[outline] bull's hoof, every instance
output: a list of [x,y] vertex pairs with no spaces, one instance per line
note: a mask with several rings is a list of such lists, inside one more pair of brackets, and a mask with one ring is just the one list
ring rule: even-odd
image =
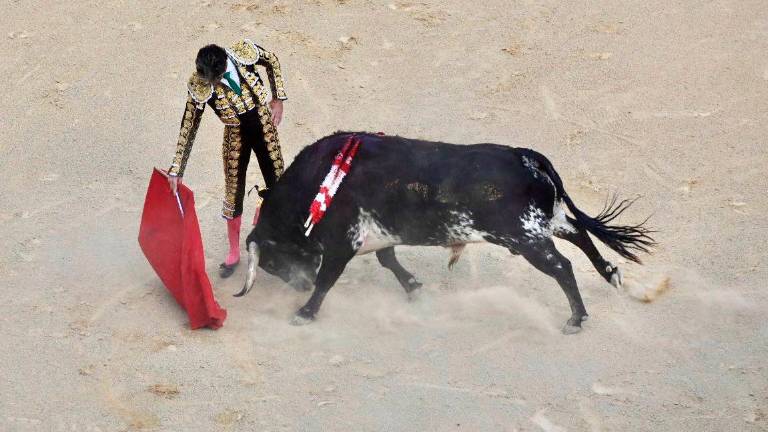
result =
[[404,285],[408,292],[421,288],[424,285],[414,277],[410,277],[406,282]]
[[566,335],[574,334],[579,333],[582,329],[581,325],[577,326],[571,325],[566,323],[562,329],[562,333]]
[[623,275],[621,271],[618,267],[614,267],[610,278],[610,282],[615,288],[619,289],[622,287],[623,283]]
[[411,290],[406,293],[407,297],[408,302],[415,302],[419,300],[421,296],[422,292],[421,289],[414,289],[412,290]]
[[572,334],[579,333],[582,329],[581,322],[586,320],[589,316],[585,314],[580,317],[572,317],[567,321],[562,329],[562,333],[567,335]]
[[302,316],[298,314],[297,314],[290,320],[290,325],[297,326],[301,326],[309,324],[313,322],[315,318],[310,318]]

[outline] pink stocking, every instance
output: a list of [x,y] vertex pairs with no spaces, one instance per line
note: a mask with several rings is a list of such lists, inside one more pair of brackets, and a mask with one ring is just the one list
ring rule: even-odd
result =
[[237,263],[240,258],[240,238],[241,216],[237,217],[227,221],[227,229],[230,249],[225,262],[226,265],[231,265]]

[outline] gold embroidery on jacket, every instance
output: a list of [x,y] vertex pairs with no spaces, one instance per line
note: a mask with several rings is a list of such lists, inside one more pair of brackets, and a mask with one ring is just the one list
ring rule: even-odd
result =
[[283,174],[284,166],[277,130],[271,120],[271,112],[267,106],[268,92],[263,81],[252,65],[259,64],[266,68],[273,97],[283,100],[287,98],[284,88],[284,81],[277,56],[270,52],[259,47],[249,40],[245,38],[226,49],[228,55],[234,62],[241,76],[242,95],[238,95],[223,83],[209,84],[193,74],[188,83],[189,95],[179,136],[176,155],[169,173],[183,175],[186,164],[205,104],[213,97],[211,103],[217,115],[225,125],[222,155],[226,188],[222,213],[225,218],[233,218],[236,206],[238,170],[247,168],[238,165],[242,150],[241,123],[239,116],[256,108],[262,128],[263,139],[271,161],[274,174],[278,178]]
[[273,169],[276,176],[278,178],[283,174],[284,168],[284,164],[281,152],[277,131],[271,119],[271,112],[264,106],[259,106],[257,109],[262,126],[264,142],[265,142],[270,158],[272,161]]
[[262,48],[261,49],[261,57],[258,63],[263,65],[267,68],[268,76],[273,96],[277,99],[283,100],[288,99],[284,89],[285,84],[283,79],[279,61],[276,55]]
[[222,151],[222,155],[225,178],[225,197],[222,212],[223,216],[230,219],[234,217],[236,205],[237,188],[238,179],[239,161],[242,149],[241,130],[239,126],[226,126],[224,132],[224,137]]
[[185,111],[182,120],[174,159],[172,164],[168,171],[172,175],[183,176],[185,169],[191,150],[203,111],[203,109],[199,108],[192,96],[188,96]]
[[256,104],[254,102],[252,93],[249,85],[243,85],[242,88],[242,95],[241,97],[245,105],[246,112],[255,108]]
[[193,73],[190,79],[189,79],[187,88],[190,95],[197,103],[202,104],[206,103],[210,98],[214,90],[212,85],[199,78],[196,73]]
[[243,66],[238,66],[238,70],[243,77],[244,77],[247,84],[251,89],[258,99],[258,103],[262,105],[266,105],[267,101],[267,92],[258,74],[252,72]]
[[236,42],[226,49],[227,54],[237,62],[246,65],[252,65],[258,62],[260,58],[260,50],[253,42],[248,39],[246,39]]

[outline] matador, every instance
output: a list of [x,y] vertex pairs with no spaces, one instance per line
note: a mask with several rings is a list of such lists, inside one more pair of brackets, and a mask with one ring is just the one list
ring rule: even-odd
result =
[[[188,95],[174,159],[168,171],[171,188],[174,192],[184,173],[197,130],[206,104],[210,106],[225,125],[222,149],[223,164],[225,177],[225,195],[222,212],[228,226],[229,253],[220,267],[220,275],[225,278],[232,274],[240,259],[240,229],[246,185],[246,173],[251,151],[255,152],[265,183],[264,187],[259,189],[259,196],[264,198],[283,172],[284,166],[276,126],[282,121],[283,101],[287,99],[279,61],[276,55],[248,39],[243,39],[226,48],[215,45],[208,45],[200,49],[196,58],[196,72],[192,74],[187,86]],[[254,67],[265,66],[273,99],[267,104],[268,94],[265,84]]]

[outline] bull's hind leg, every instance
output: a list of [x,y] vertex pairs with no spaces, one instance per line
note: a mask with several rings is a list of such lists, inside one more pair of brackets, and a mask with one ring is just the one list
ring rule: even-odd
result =
[[343,245],[338,248],[334,248],[335,252],[324,255],[322,264],[319,270],[315,283],[315,288],[313,293],[310,298],[304,306],[298,310],[291,322],[292,325],[303,325],[313,321],[327,293],[336,282],[343,272],[347,264],[355,254],[347,244],[346,249]]
[[567,220],[576,230],[567,230],[555,231],[554,235],[573,244],[582,250],[588,257],[599,274],[607,281],[617,288],[620,288],[622,283],[622,275],[618,267],[603,258],[593,243],[586,230],[580,227],[578,222],[568,216]]
[[572,314],[571,318],[567,321],[562,330],[564,334],[572,334],[581,330],[581,323],[587,319],[588,315],[579,292],[570,261],[557,251],[552,240],[548,238],[531,244],[515,246],[515,250],[540,271],[554,278],[563,290],[569,302]]
[[421,287],[422,283],[417,280],[414,275],[405,269],[398,261],[395,254],[394,247],[389,247],[376,251],[376,255],[379,262],[383,267],[389,269],[395,276],[401,285],[409,295],[415,290]]

